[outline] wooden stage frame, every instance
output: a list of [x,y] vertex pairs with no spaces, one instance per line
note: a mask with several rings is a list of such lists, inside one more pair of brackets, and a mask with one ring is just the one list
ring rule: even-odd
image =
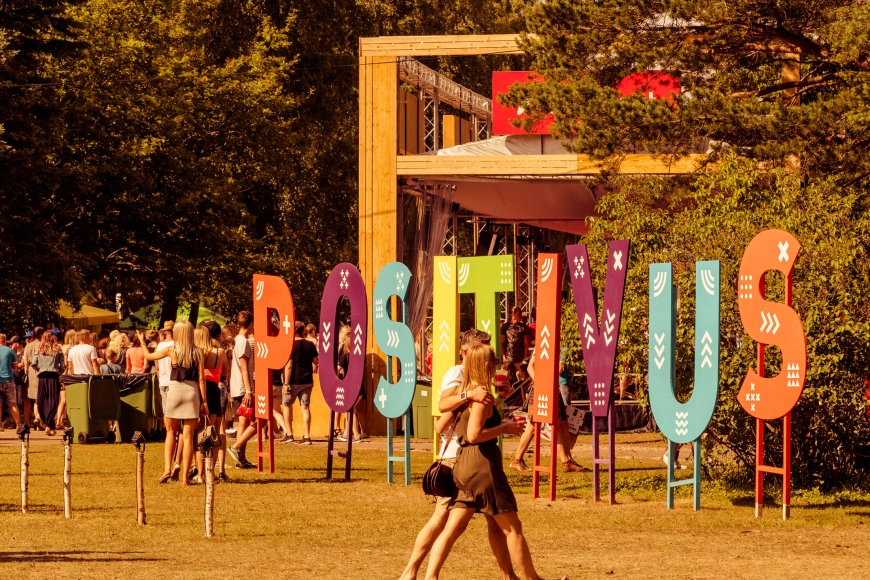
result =
[[[600,163],[579,155],[471,156],[400,155],[398,144],[399,80],[398,58],[420,56],[466,56],[523,54],[518,44],[519,35],[498,35],[415,36],[359,38],[359,267],[369,296],[373,295],[377,275],[383,266],[398,259],[401,235],[398,184],[399,177],[462,176],[550,178],[593,176],[601,174]],[[628,174],[683,174],[692,172],[698,165],[697,155],[672,161],[651,155],[628,155],[620,162],[619,171]],[[364,389],[371,395],[380,376],[387,376],[385,358],[374,341],[373,319],[369,316],[367,365]],[[373,396],[369,396],[367,411],[373,412]]]

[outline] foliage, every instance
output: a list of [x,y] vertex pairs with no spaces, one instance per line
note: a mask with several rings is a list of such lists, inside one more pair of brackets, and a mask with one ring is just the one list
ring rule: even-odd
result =
[[[570,141],[574,150],[602,158],[643,150],[669,155],[683,155],[710,140],[714,148],[722,142],[739,149],[743,155],[781,165],[794,164],[797,155],[804,175],[820,178],[832,177],[843,186],[867,178],[870,147],[868,119],[870,58],[870,5],[863,2],[798,0],[785,3],[773,0],[719,0],[704,2],[689,0],[554,0],[530,3],[526,11],[529,35],[523,44],[534,59],[534,68],[548,80],[542,84],[533,83],[512,89],[507,101],[530,112],[529,124],[551,112],[555,115],[553,134]],[[673,106],[665,100],[647,99],[642,91],[631,98],[621,98],[612,87],[627,74],[650,69],[678,75],[683,91]]]
[[[631,252],[617,365],[645,376],[648,353],[648,268],[651,263],[672,262],[680,301],[677,330],[677,396],[688,397],[694,374],[694,262],[705,260],[720,260],[722,287],[719,402],[707,435],[706,469],[716,475],[732,475],[747,480],[754,463],[754,420],[740,408],[735,396],[748,369],[756,364],[756,346],[743,330],[736,303],[737,272],[745,245],[760,231],[776,227],[793,233],[803,246],[794,271],[794,307],[803,322],[807,338],[808,360],[806,388],[793,413],[793,479],[795,486],[838,486],[858,480],[861,449],[870,436],[866,415],[865,378],[870,377],[870,358],[865,347],[870,340],[870,267],[866,250],[870,232],[866,194],[855,189],[842,190],[829,178],[802,184],[794,174],[783,171],[766,171],[747,160],[727,155],[719,170],[699,175],[689,183],[667,178],[621,179],[616,182],[616,191],[599,202],[600,217],[593,219],[588,240],[592,264],[603,264],[609,239],[631,239]],[[767,422],[766,462],[779,463],[781,454],[781,421]],[[782,275],[767,273],[768,300],[784,301],[784,283]],[[564,308],[563,340],[576,351],[580,333]],[[781,361],[778,347],[766,348],[766,375],[777,375]],[[592,270],[597,289],[603,288],[605,274],[601,268]]]

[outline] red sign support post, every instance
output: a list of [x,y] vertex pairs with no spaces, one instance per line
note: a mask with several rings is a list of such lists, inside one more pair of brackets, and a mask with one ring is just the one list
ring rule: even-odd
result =
[[[557,450],[559,427],[559,399],[560,395],[558,387],[560,352],[561,296],[563,271],[563,254],[551,254],[541,253],[538,257],[536,340],[534,355],[536,359],[535,364],[535,375],[534,398],[530,405],[531,418],[535,425],[533,479],[533,498],[537,499],[539,495],[540,476],[541,472],[550,474],[550,501],[556,500],[557,458]],[[549,423],[551,427],[551,446],[550,467],[541,466],[541,428],[543,423]]]
[[[783,476],[783,519],[790,518],[791,452],[791,411],[800,398],[805,383],[807,358],[805,334],[800,317],[793,309],[793,268],[802,245],[790,233],[780,230],[767,230],[756,235],[746,248],[739,268],[738,303],[741,320],[747,333],[757,344],[757,370],[749,369],[738,394],[738,401],[747,413],[756,418],[756,481],[755,516],[761,517],[763,509],[763,480],[765,472]],[[764,465],[764,421],[783,418],[783,465],[779,467]],[[785,277],[785,304],[766,301],[765,274],[769,271],[780,271]],[[764,372],[765,348],[768,344],[779,346],[782,356],[781,372],[776,377],[766,377]]]

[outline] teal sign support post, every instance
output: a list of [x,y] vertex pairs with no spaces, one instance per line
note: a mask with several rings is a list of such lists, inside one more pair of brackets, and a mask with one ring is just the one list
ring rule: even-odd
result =
[[[391,262],[384,266],[377,278],[373,297],[372,310],[375,338],[387,358],[387,377],[381,377],[375,392],[374,406],[387,420],[387,478],[389,483],[393,483],[394,463],[405,463],[405,484],[409,486],[411,482],[410,430],[412,420],[410,407],[416,387],[417,364],[413,336],[407,324],[409,311],[407,297],[412,273],[403,263]],[[394,456],[393,419],[401,416],[405,417],[404,442],[404,456]],[[399,317],[390,307],[393,295],[399,298],[402,305],[402,323],[392,319]],[[400,372],[396,383],[391,382],[394,372],[394,364],[398,364]]]
[[[695,366],[694,387],[691,398],[683,404],[675,396],[676,322],[677,300],[673,282],[673,269],[671,263],[651,264],[649,268],[649,359],[648,364],[650,405],[659,428],[668,440],[667,497],[667,509],[674,509],[674,488],[683,485],[694,485],[694,511],[700,510],[701,477],[701,436],[711,420],[717,400],[719,379],[720,265],[718,261],[696,262]],[[675,443],[684,444],[693,443],[694,471],[692,478],[675,481],[674,472],[676,460]]]

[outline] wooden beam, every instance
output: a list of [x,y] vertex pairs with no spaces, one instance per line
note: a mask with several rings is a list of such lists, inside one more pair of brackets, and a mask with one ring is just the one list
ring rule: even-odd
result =
[[518,35],[514,34],[505,34],[501,35],[455,35],[433,36],[388,36],[360,38],[359,53],[361,57],[376,56],[438,56],[504,54],[524,54],[517,45]]
[[[398,210],[396,165],[398,121],[398,71],[396,57],[361,57],[359,71],[360,86],[359,107],[359,266],[369,297],[373,295],[377,275],[384,265],[397,259]],[[380,377],[385,375],[385,357],[374,341],[373,317],[369,317],[367,333],[368,340],[367,365],[364,387],[368,394],[368,410],[372,419],[366,422],[370,434],[384,434],[386,429],[383,419],[372,407],[374,389]]]
[[[412,155],[397,157],[397,175],[413,177],[456,175],[481,176],[585,176],[599,175],[602,171],[598,160],[593,160],[584,155],[525,155],[461,156]],[[618,170],[623,174],[683,174],[690,173],[699,167],[705,155],[691,155],[674,160],[646,154],[632,154],[625,156]]]

